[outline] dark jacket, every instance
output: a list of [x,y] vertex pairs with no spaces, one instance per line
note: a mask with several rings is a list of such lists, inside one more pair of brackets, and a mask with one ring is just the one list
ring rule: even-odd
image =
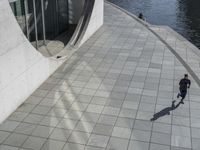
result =
[[181,90],[186,90],[187,92],[187,88],[189,88],[191,84],[191,81],[188,79],[184,78],[180,80],[179,85]]

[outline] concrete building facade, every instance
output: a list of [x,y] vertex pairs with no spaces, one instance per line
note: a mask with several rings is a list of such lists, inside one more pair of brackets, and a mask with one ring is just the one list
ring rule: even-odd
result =
[[[25,99],[29,96],[70,56],[73,51],[87,40],[103,23],[103,0],[55,0],[57,1],[51,0],[1,0],[0,5],[0,71],[0,123],[4,120],[19,106],[23,103]],[[48,57],[39,51],[40,48],[48,47],[48,43],[57,42],[57,38],[61,36],[65,37],[60,41],[64,43],[63,48],[52,55],[48,55]],[[57,59],[58,54],[61,59]]]

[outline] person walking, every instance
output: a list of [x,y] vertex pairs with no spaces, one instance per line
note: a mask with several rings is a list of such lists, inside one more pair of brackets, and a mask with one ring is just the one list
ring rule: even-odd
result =
[[177,98],[182,97],[181,101],[180,102],[181,104],[185,104],[184,103],[183,101],[187,93],[187,88],[190,88],[191,82],[188,78],[188,74],[185,74],[183,79],[180,80],[179,85],[179,89],[180,93],[178,93]]

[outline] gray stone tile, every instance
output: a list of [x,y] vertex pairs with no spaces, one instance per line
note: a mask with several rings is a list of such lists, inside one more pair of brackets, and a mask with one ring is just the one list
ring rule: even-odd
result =
[[150,96],[142,95],[141,100],[141,102],[145,103],[154,104],[156,103],[156,97],[154,96]]
[[110,92],[106,90],[97,90],[95,94],[95,96],[106,98],[108,98],[110,94]]
[[24,112],[29,113],[32,111],[35,106],[35,105],[25,103],[21,105],[16,111]]
[[129,145],[128,150],[134,150],[132,149],[137,150],[148,150],[149,146],[149,143],[137,141],[130,141]]
[[152,112],[144,111],[138,111],[137,114],[136,119],[141,120],[150,120],[151,117],[152,119]]
[[131,129],[129,128],[115,127],[113,129],[112,136],[116,137],[129,139],[131,135]]
[[68,129],[73,130],[78,122],[77,120],[65,119],[64,119],[56,126],[59,128]]
[[150,150],[170,150],[170,146],[165,145],[161,145],[152,143],[150,145]]
[[68,140],[69,142],[81,144],[87,144],[88,140],[90,136],[90,134],[83,132],[75,131],[74,130]]
[[29,114],[24,120],[24,122],[28,123],[37,124],[45,117],[40,115],[34,114]]
[[60,100],[57,101],[54,106],[56,108],[68,110],[66,109],[70,109],[71,106],[74,101],[75,100],[69,100],[71,101],[65,100],[60,99]]
[[90,133],[91,133],[95,125],[95,123],[91,122],[79,121],[74,129],[74,130],[79,131]]
[[91,104],[101,105],[105,105],[107,101],[107,99],[103,97],[100,97],[94,96],[91,102]]
[[106,106],[114,107],[119,108],[122,106],[123,102],[122,100],[110,99],[109,98],[106,102]]
[[117,117],[116,116],[102,115],[101,115],[98,121],[99,124],[112,125],[114,125],[117,119]]
[[52,117],[46,116],[48,117],[43,118],[41,122],[38,124],[52,127],[56,127],[61,120],[61,118],[56,117]]
[[85,146],[80,144],[75,143],[77,144],[73,143],[66,143],[63,149],[64,150],[84,150]]
[[53,107],[47,114],[47,116],[54,117],[58,117],[56,118],[62,117],[66,114],[67,110],[68,109],[59,108]]
[[67,140],[69,137],[72,131],[70,130],[63,129],[57,128],[55,128],[52,132],[49,138],[52,139],[62,141],[67,141]]
[[171,125],[167,124],[159,123],[154,123],[153,126],[153,132],[157,132],[171,134]]
[[171,139],[171,135],[170,134],[160,133],[153,132],[151,138],[151,142],[159,144],[170,145]]
[[87,145],[98,147],[101,147],[105,148],[108,142],[109,138],[108,136],[99,135],[93,134],[92,133],[91,137],[90,137]]
[[42,146],[45,142],[45,139],[44,138],[34,137],[29,137],[25,142],[22,147],[24,148],[36,150],[40,150]]
[[10,145],[13,146],[20,147],[28,137],[28,136],[20,134],[13,133],[5,140],[4,144]]
[[120,92],[113,92],[110,94],[110,98],[122,100],[124,99],[126,95],[124,94],[126,93]]
[[187,137],[179,136],[172,135],[171,138],[171,146],[178,147],[187,148],[191,149],[192,144],[191,143],[191,139]]
[[192,146],[193,150],[199,150],[200,148],[200,139],[198,139],[192,138]]
[[14,130],[14,132],[28,135],[32,135],[30,134],[35,130],[36,126],[37,125],[26,123],[20,123],[18,127]]
[[128,118],[119,117],[118,116],[117,121],[115,125],[115,126],[127,128],[133,128],[134,119]]
[[105,106],[103,110],[102,114],[107,115],[119,116],[118,115],[120,111],[120,108],[111,107],[109,106]]
[[76,101],[81,102],[88,103],[92,100],[92,96],[88,95],[83,95],[81,94],[76,97]]
[[200,119],[195,118],[191,118],[191,127],[192,127],[196,128],[194,127],[199,128],[200,124]]
[[149,121],[139,120],[135,120],[134,129],[143,130],[151,131],[152,125],[153,124]]
[[172,135],[180,136],[191,137],[190,130],[190,128],[188,127],[180,126],[172,125]]
[[96,90],[88,89],[84,89],[79,93],[84,95],[93,96],[96,92]]
[[125,98],[125,102],[127,99],[127,101],[131,101],[140,102],[141,95],[139,94],[127,94]]
[[134,140],[148,142],[150,141],[151,132],[150,131],[146,131],[138,130],[134,129],[132,132],[131,139]]
[[[19,150],[18,147],[14,147],[6,145],[0,145],[0,150]],[[19,149],[22,150],[24,149]]]
[[95,113],[83,112],[82,116],[80,120],[83,121],[93,122],[97,122],[99,118],[100,114]]
[[125,139],[118,138],[112,137],[110,139],[107,147],[106,150],[113,150],[113,149],[118,150],[122,150],[125,149],[123,150],[127,149],[129,140]]
[[130,87],[137,88],[141,88],[141,90],[144,86],[144,83],[142,82],[131,82]]
[[89,104],[87,108],[86,112],[97,113],[101,113],[102,112],[104,107],[100,105],[97,105]]
[[47,140],[42,147],[41,150],[62,150],[63,146],[64,146],[65,142],[58,141],[52,140]]
[[172,124],[177,125],[184,126],[188,126],[189,128],[190,124],[190,119],[188,117],[174,116],[173,117]]
[[115,85],[112,90],[115,92],[126,92],[128,89],[128,87],[126,86]]
[[191,150],[191,148],[176,147],[172,146],[171,149],[172,150]]
[[35,130],[33,131],[32,135],[35,136],[45,138],[49,137],[49,136],[53,130],[53,128],[52,127],[42,126],[37,126]]
[[121,109],[119,116],[121,117],[134,118],[136,117],[136,110],[132,109],[122,108],[124,109]]
[[64,118],[75,120],[80,120],[81,117],[83,112],[82,111],[70,110],[64,115]]
[[41,115],[45,115],[49,112],[51,108],[49,107],[40,106],[36,106],[32,111],[31,113],[40,114]]
[[143,95],[150,96],[157,96],[157,91],[155,90],[150,90],[144,89],[143,94]]
[[139,110],[143,111],[154,112],[155,106],[154,104],[142,103],[140,103]]
[[8,120],[18,121],[19,122],[23,120],[28,114],[29,113],[21,112],[15,112],[9,116]]
[[92,132],[95,134],[104,135],[110,136],[112,134],[113,126],[100,124],[96,124],[96,125],[93,130]]
[[3,131],[0,131],[0,145],[11,133]]
[[127,90],[128,94],[142,94],[143,89],[139,88],[133,88],[129,87],[128,92]]
[[199,136],[200,134],[200,128],[191,128],[191,134],[192,138],[200,138]]
[[124,101],[124,104],[123,102],[122,108],[133,109],[138,109],[139,103],[140,102],[130,101]]
[[5,131],[12,131],[21,123],[19,122],[7,120],[5,121],[1,124],[0,125],[0,130]]
[[87,146],[86,145],[85,150],[106,150],[103,148],[93,147],[91,146]]
[[58,100],[59,99],[53,99],[45,97],[44,100],[43,98],[39,105],[40,106],[53,107],[56,103]]

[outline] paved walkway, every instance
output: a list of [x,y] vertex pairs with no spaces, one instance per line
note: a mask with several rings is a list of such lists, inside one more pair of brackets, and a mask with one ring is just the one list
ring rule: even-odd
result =
[[[40,87],[0,126],[0,150],[192,150],[200,150],[200,89],[191,77],[192,85],[186,99],[184,105],[180,105],[174,110],[171,109],[172,100],[176,99],[179,81],[187,71],[166,46],[145,27],[126,14],[115,8],[105,3],[105,23],[101,29],[93,36]],[[149,121],[156,112],[155,121]],[[175,105],[180,101],[177,99]]]

